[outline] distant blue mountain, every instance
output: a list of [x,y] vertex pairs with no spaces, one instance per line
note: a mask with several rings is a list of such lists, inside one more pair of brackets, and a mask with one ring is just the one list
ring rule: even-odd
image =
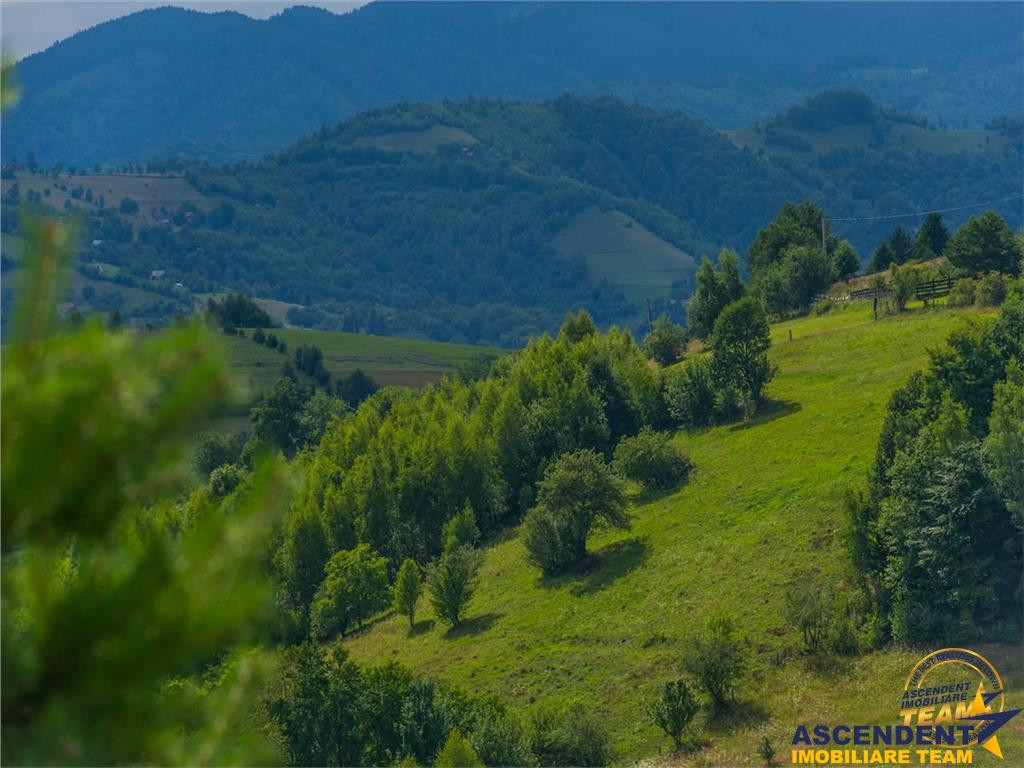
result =
[[860,88],[882,103],[958,127],[980,125],[999,115],[1021,111],[1024,3],[373,3],[343,16],[301,6],[264,21],[233,13],[208,14],[172,8],[143,11],[82,32],[20,62],[22,102],[4,118],[3,159],[32,152],[40,163],[88,166],[182,154],[217,160],[248,159],[279,147],[318,127],[364,109],[409,100],[435,100],[473,95],[535,99],[563,92],[607,93],[661,107],[677,108],[721,128],[735,128],[776,112],[823,87]]

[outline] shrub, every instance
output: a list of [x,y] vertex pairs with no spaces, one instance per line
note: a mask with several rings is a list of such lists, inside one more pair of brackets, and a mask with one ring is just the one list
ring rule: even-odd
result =
[[723,709],[734,699],[735,689],[746,673],[748,665],[748,653],[745,645],[738,637],[734,621],[725,617],[715,617],[710,620],[704,630],[695,637],[684,660],[684,666],[708,696],[714,709]]
[[976,281],[970,278],[961,278],[954,283],[948,297],[948,305],[954,307],[964,307],[974,305],[976,297]]
[[813,302],[810,308],[811,314],[818,316],[824,315],[831,311],[833,307],[833,301],[827,297],[821,297]]
[[649,704],[648,713],[655,725],[673,740],[676,752],[684,748],[684,734],[699,709],[699,704],[686,681],[681,679],[665,683],[657,698]]
[[586,539],[593,527],[600,525],[622,528],[629,528],[625,496],[620,482],[599,455],[590,449],[564,454],[548,467],[538,487],[538,503],[527,514],[524,520],[525,542],[529,559],[548,574],[563,571],[582,561],[586,555]]
[[795,628],[801,632],[804,648],[807,652],[814,653],[818,651],[825,639],[829,626],[829,596],[819,587],[805,580],[792,586],[785,595],[785,618]]
[[772,766],[774,761],[775,754],[775,750],[767,735],[764,735],[758,747],[757,753],[764,761],[766,766]]
[[616,471],[626,478],[639,483],[646,488],[670,488],[685,479],[693,465],[686,455],[670,442],[668,435],[645,428],[636,436],[623,438],[615,449],[613,465]]
[[1008,282],[1004,275],[994,272],[990,272],[982,277],[977,283],[975,295],[975,302],[977,306],[984,307],[999,306],[1005,299],[1007,294]]
[[350,626],[366,619],[387,606],[388,596],[387,560],[373,552],[367,544],[361,544],[350,550],[340,550],[329,559],[325,567],[325,576],[314,598],[311,611],[311,626],[313,637],[323,639],[338,633],[344,635]]
[[711,378],[711,361],[709,356],[704,355],[689,359],[665,372],[663,398],[670,416],[678,423],[685,426],[700,426],[712,423],[715,410],[715,392]]
[[529,743],[538,765],[545,766],[603,766],[608,764],[612,757],[610,739],[601,722],[586,711],[581,703],[573,702],[567,705],[549,702],[536,708],[531,714],[529,721]]

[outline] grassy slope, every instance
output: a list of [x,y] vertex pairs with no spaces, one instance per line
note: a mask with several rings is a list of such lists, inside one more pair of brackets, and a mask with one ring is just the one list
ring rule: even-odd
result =
[[266,391],[281,374],[281,368],[286,360],[294,361],[294,351],[300,344],[312,344],[322,348],[326,368],[334,378],[360,368],[369,374],[381,385],[399,385],[418,386],[430,381],[437,381],[446,373],[453,373],[457,366],[479,355],[489,353],[500,354],[502,350],[466,345],[338,332],[298,329],[272,329],[273,333],[287,344],[287,354],[283,355],[253,342],[251,338],[223,337],[225,353],[229,366],[237,375],[238,384],[252,396]]
[[691,256],[656,235],[626,214],[619,211],[601,211],[595,207],[576,215],[552,240],[553,248],[567,256],[578,256],[583,258],[594,280],[606,279],[621,286],[630,300],[641,302],[647,298],[666,297],[672,283],[693,273],[697,267]]
[[[203,209],[210,209],[219,201],[216,197],[203,195],[182,176],[169,176],[138,174],[60,174],[57,181],[68,188],[65,192],[57,187],[51,174],[32,174],[20,170],[15,180],[2,180],[2,189],[5,193],[16,181],[23,197],[29,189],[42,193],[47,188],[51,195],[43,200],[61,212],[67,199],[84,209],[97,210],[100,193],[104,196],[106,206],[118,212],[121,217],[133,222],[153,219],[153,208],[158,212],[156,218],[162,217],[161,206],[171,214],[183,203],[192,203]],[[138,214],[126,215],[117,210],[124,197],[133,198],[141,206]],[[79,186],[93,191],[93,203],[88,203],[84,198],[72,199],[71,190]]]
[[[390,617],[348,641],[354,656],[362,660],[399,659],[417,669],[451,679],[471,689],[501,693],[523,706],[550,695],[583,696],[607,720],[624,763],[656,755],[668,745],[643,715],[642,702],[654,684],[677,675],[679,656],[689,633],[717,609],[738,616],[755,650],[755,679],[743,698],[754,703],[739,719],[708,724],[711,744],[695,761],[718,765],[754,764],[761,734],[768,734],[787,763],[786,747],[797,722],[891,722],[904,678],[918,655],[913,651],[871,654],[843,664],[838,671],[813,671],[802,658],[776,664],[778,652],[800,645],[781,617],[785,587],[806,573],[841,574],[842,495],[849,485],[862,485],[872,457],[888,395],[925,361],[925,349],[939,345],[958,316],[945,308],[872,322],[869,305],[862,303],[823,317],[798,320],[774,326],[772,356],[780,372],[767,391],[772,403],[750,423],[724,425],[696,434],[676,436],[698,467],[690,483],[676,492],[637,501],[633,531],[599,534],[589,543],[599,562],[587,575],[545,581],[525,563],[523,545],[514,531],[491,544],[465,627],[451,634],[433,621],[426,600],[420,609],[424,617],[410,635],[405,621]],[[1019,649],[989,649],[1019,707],[1022,678]],[[1024,724],[1013,722],[1003,747],[1024,755]]]
[[402,131],[362,137],[352,143],[356,146],[369,146],[388,152],[412,152],[435,153],[441,145],[456,144],[467,146],[477,143],[476,138],[462,129],[441,125],[434,125],[427,129],[418,131]]

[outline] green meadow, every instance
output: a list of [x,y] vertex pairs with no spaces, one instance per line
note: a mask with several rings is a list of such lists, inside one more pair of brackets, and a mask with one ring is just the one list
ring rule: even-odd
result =
[[[843,547],[843,497],[848,488],[864,488],[889,394],[926,361],[926,350],[940,346],[954,323],[975,310],[925,309],[873,321],[870,303],[856,303],[822,316],[773,325],[772,358],[779,372],[767,390],[768,401],[753,420],[675,436],[697,466],[688,483],[672,492],[633,496],[633,529],[594,535],[588,545],[593,558],[584,573],[548,579],[526,563],[524,546],[516,529],[487,543],[485,564],[464,624],[451,632],[435,619],[426,598],[421,602],[416,626],[410,631],[405,618],[385,617],[348,640],[352,655],[364,663],[393,659],[474,691],[500,694],[524,708],[550,697],[582,698],[609,726],[622,764],[661,757],[674,763],[700,765],[754,765],[762,762],[755,752],[762,736],[769,736],[782,763],[789,763],[788,747],[796,724],[894,722],[906,674],[927,649],[902,649],[814,663],[800,653],[800,638],[782,617],[786,588],[805,578],[841,583],[848,574]],[[704,723],[708,746],[694,755],[668,758],[669,744],[644,715],[644,703],[657,685],[680,675],[680,656],[694,630],[716,612],[731,615],[743,626],[754,664],[736,712]],[[979,647],[999,669],[1010,692],[1007,706],[1024,703],[1020,647]],[[1024,718],[1017,718],[1000,733],[1004,753],[1024,760]],[[977,752],[974,760],[985,765],[1000,764],[990,754]]]
[[360,369],[369,374],[380,386],[393,385],[416,386],[438,381],[446,374],[455,373],[459,366],[480,356],[502,354],[505,350],[477,346],[320,330],[275,328],[268,330],[286,343],[287,349],[285,355],[251,340],[252,330],[247,330],[245,337],[222,336],[226,359],[239,387],[253,397],[268,390],[280,376],[283,363],[294,360],[294,350],[301,345],[317,345],[323,352],[325,366],[334,379]]

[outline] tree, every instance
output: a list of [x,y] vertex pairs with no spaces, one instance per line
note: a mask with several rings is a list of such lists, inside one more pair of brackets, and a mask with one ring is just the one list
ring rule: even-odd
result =
[[789,308],[803,311],[809,307],[815,296],[827,290],[833,280],[837,276],[833,269],[833,263],[821,250],[820,246],[794,246],[784,252],[783,263],[786,279],[787,300]]
[[995,271],[1015,275],[1019,273],[1021,254],[1013,232],[1003,219],[993,211],[989,210],[977,216],[971,216],[966,223],[962,225],[948,241],[944,254],[954,266],[975,272],[984,272]]
[[832,264],[832,272],[839,279],[847,279],[859,271],[861,266],[860,262],[860,258],[854,246],[847,240],[841,240],[831,254]]
[[699,709],[699,703],[685,680],[678,679],[665,683],[658,695],[648,706],[648,713],[654,724],[673,740],[675,751],[680,751],[684,746],[684,734]]
[[414,626],[414,621],[416,605],[422,592],[422,585],[420,571],[415,561],[410,558],[406,558],[399,569],[392,590],[392,605],[398,614],[408,616],[410,627]]
[[339,379],[336,386],[337,395],[352,407],[357,407],[358,405],[377,391],[378,387],[375,381],[358,367],[350,374]]
[[665,372],[663,379],[663,397],[666,409],[674,421],[686,427],[707,425],[713,423],[715,412],[715,393],[711,378],[710,367],[711,362],[709,355],[700,355],[689,359]]
[[739,273],[738,258],[735,252],[724,248],[718,256],[719,270],[716,272],[710,260],[705,257],[696,276],[697,287],[687,304],[687,323],[692,334],[699,338],[708,338],[713,328],[715,319],[724,307],[743,296],[746,290]]
[[914,256],[914,244],[909,234],[903,227],[896,227],[875,252],[868,268],[868,272],[879,272],[885,270],[892,264],[902,265]]
[[460,511],[445,523],[442,530],[442,545],[445,550],[462,546],[474,547],[480,536],[480,532],[476,522],[476,518],[471,505],[467,502]]
[[352,625],[360,622],[385,608],[388,602],[387,560],[373,552],[368,544],[363,543],[350,550],[341,550],[333,554],[326,564],[324,578],[314,597],[310,615],[311,633],[316,639],[324,639],[339,633],[343,636]]
[[296,385],[290,378],[282,377],[276,381],[269,394],[264,401],[254,408],[250,415],[254,437],[276,447],[289,457],[294,453],[301,436],[299,420],[303,405],[301,394]]
[[670,321],[667,315],[663,314],[654,321],[653,327],[645,339],[645,347],[647,354],[663,366],[671,365],[678,361],[684,353],[686,344],[686,333],[681,326]]
[[362,711],[363,676],[357,666],[349,660],[347,652],[340,643],[324,649],[314,642],[308,641],[284,650],[280,669],[264,704],[264,709],[269,720],[274,726],[275,739],[290,766],[363,765],[363,751],[366,732]]
[[485,765],[478,756],[470,743],[457,729],[453,729],[448,736],[434,763],[435,768],[481,768]]
[[131,215],[138,213],[139,209],[139,204],[133,199],[129,197],[123,197],[119,205],[119,211],[124,214]]
[[297,440],[301,445],[312,446],[319,444],[323,436],[334,419],[344,416],[346,412],[344,401],[318,389],[309,398],[305,403],[298,417],[297,430]]
[[624,477],[639,483],[648,489],[669,488],[686,478],[693,466],[689,458],[670,441],[669,435],[655,432],[649,428],[645,428],[635,436],[623,438],[615,449],[613,467]]
[[708,695],[714,708],[720,710],[726,708],[734,698],[736,688],[745,675],[749,663],[747,649],[738,636],[735,623],[727,617],[718,616],[710,619],[704,630],[693,639],[684,658],[684,666]]
[[913,248],[914,258],[924,261],[943,255],[949,236],[948,230],[942,220],[941,213],[931,213],[926,216],[915,236]]
[[718,388],[733,387],[739,394],[747,415],[752,415],[761,400],[764,387],[774,374],[774,368],[769,362],[767,353],[770,346],[770,333],[766,317],[760,303],[752,297],[746,297],[728,306],[717,319],[711,341],[712,352],[711,371],[712,379]]
[[[820,207],[810,202],[805,202],[798,204],[788,202],[783,205],[775,218],[769,225],[758,232],[747,253],[751,273],[755,276],[765,268],[782,261],[785,251],[794,246],[816,247],[821,250],[821,223],[824,218],[824,212]],[[826,218],[826,252],[834,253],[838,245],[838,240],[831,232],[830,226]]]
[[989,422],[989,434],[985,441],[990,467],[989,473],[1015,518],[1019,527],[1024,527],[1024,371],[1019,360],[1013,358],[1007,366],[1005,379],[996,385],[992,411]]
[[196,440],[193,450],[193,465],[202,475],[207,476],[217,468],[223,465],[238,462],[246,437],[245,433],[234,433],[224,434],[213,431],[207,431],[200,434]]
[[548,467],[538,487],[538,504],[527,513],[524,523],[525,541],[529,559],[548,574],[562,571],[582,561],[586,555],[586,540],[593,527],[599,524],[627,530],[630,522],[626,509],[626,498],[620,483],[608,466],[596,452],[586,449],[562,455]]
[[431,565],[428,571],[427,581],[432,603],[438,617],[448,623],[453,627],[457,627],[462,620],[465,608],[472,596],[475,586],[477,572],[482,561],[481,553],[467,546],[457,546],[444,551],[438,561]]
[[207,303],[207,314],[215,320],[222,329],[233,328],[270,328],[273,324],[269,314],[251,299],[240,293],[227,295],[222,300],[210,299]]

